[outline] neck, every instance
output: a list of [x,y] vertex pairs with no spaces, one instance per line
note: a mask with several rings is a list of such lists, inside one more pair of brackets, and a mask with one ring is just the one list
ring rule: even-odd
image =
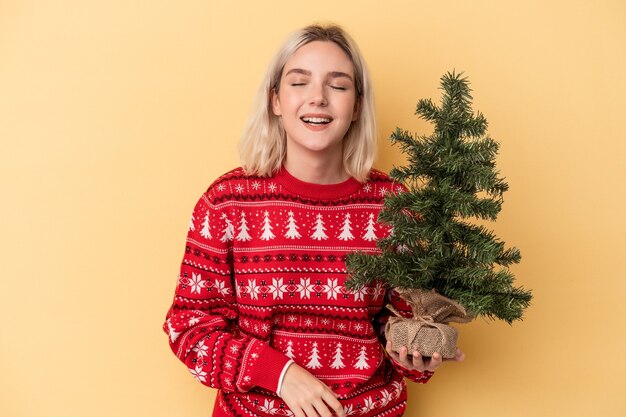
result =
[[336,184],[345,181],[350,177],[343,167],[343,163],[340,153],[338,157],[320,158],[318,156],[310,158],[290,158],[288,152],[284,164],[285,169],[294,177],[302,181],[315,184]]

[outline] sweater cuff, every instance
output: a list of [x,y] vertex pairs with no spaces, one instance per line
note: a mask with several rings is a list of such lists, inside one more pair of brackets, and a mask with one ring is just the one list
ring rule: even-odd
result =
[[411,370],[405,368],[397,362],[391,358],[392,363],[398,372],[404,377],[416,383],[421,383],[423,384],[428,382],[430,378],[434,375],[434,372],[429,371],[425,371]]
[[295,363],[294,360],[289,360],[285,365],[281,373],[279,378],[278,387],[276,393],[279,397],[281,391],[284,378],[285,375],[288,368],[291,364]]
[[258,360],[254,361],[254,364],[248,368],[250,377],[250,385],[260,387],[277,393],[280,387],[281,377],[286,369],[287,363],[290,362],[290,358],[278,351],[263,343],[258,343],[262,346],[258,352]]

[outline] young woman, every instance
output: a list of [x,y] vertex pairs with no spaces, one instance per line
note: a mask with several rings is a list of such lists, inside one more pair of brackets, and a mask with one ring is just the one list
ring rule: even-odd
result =
[[[376,241],[390,232],[386,226],[375,222],[385,194],[401,190],[384,174],[371,168],[375,154],[376,132],[372,90],[365,64],[355,43],[340,27],[314,25],[300,30],[288,39],[271,62],[257,98],[256,112],[251,115],[240,143],[242,166],[220,177],[203,194],[194,209],[175,297],[164,326],[173,351],[200,383],[219,389],[212,416],[350,416],[401,416],[406,408],[406,389],[403,376],[424,384],[442,362],[440,355],[422,359],[416,351],[409,357],[404,347],[398,355],[385,346],[381,330],[390,313],[384,306],[390,303],[403,312],[411,311],[392,291],[379,284],[354,291],[346,290],[345,255],[356,250],[376,252]],[[456,360],[464,359],[459,351]]]

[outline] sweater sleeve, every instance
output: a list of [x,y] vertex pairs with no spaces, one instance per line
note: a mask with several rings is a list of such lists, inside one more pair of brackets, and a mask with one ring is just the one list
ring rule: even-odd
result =
[[[434,373],[435,372],[425,371],[421,372],[416,370],[409,370],[398,363],[390,357],[388,359],[396,370],[403,376],[416,383],[427,383]],[[409,305],[399,296],[395,290],[392,289],[387,291],[386,298],[387,304],[389,304],[396,310],[405,317],[412,317],[412,311]],[[374,325],[381,343],[385,346],[386,342],[384,331],[385,326],[391,314],[390,310],[384,306],[380,313],[374,318]]]
[[234,229],[226,211],[211,203],[211,188],[196,204],[189,226],[185,250],[173,302],[167,314],[163,329],[168,334],[170,347],[176,356],[185,364],[192,375],[202,384],[228,392],[245,392],[255,387],[260,387],[276,393],[281,374],[289,358],[262,341],[241,333],[237,327],[238,309],[232,262],[232,245]]

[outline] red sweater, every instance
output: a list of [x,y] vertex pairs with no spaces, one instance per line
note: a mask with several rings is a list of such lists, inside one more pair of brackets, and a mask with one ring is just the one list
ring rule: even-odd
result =
[[164,325],[172,350],[199,382],[220,389],[212,416],[261,416],[294,415],[276,394],[282,371],[291,359],[309,371],[335,391],[348,415],[369,416],[401,416],[406,408],[406,390],[403,375],[422,384],[430,378],[431,372],[406,371],[390,360],[381,345],[381,329],[389,314],[384,306],[389,303],[405,313],[409,307],[380,283],[353,292],[344,287],[346,278],[345,256],[353,251],[377,252],[376,241],[389,234],[389,228],[376,222],[385,193],[400,191],[400,186],[375,169],[366,184],[350,179],[340,184],[321,185],[302,182],[283,170],[268,178],[246,176],[240,167],[218,178],[201,197],[194,209],[174,300]]

